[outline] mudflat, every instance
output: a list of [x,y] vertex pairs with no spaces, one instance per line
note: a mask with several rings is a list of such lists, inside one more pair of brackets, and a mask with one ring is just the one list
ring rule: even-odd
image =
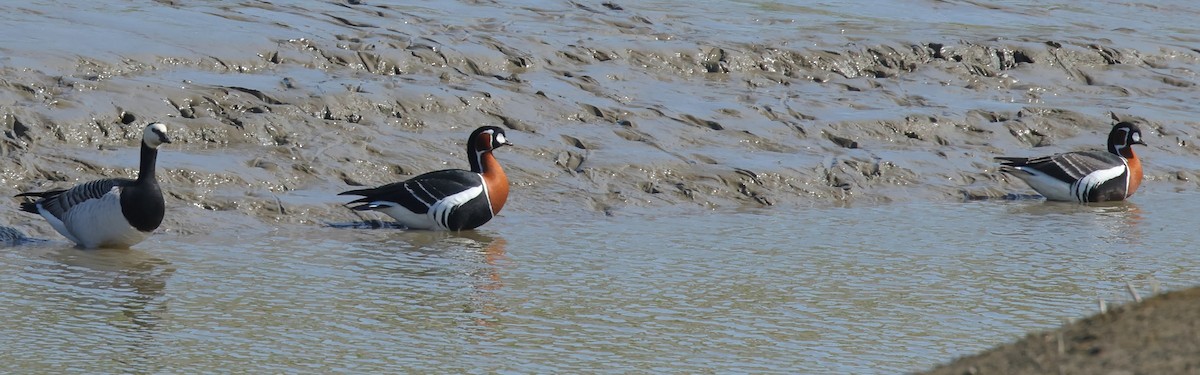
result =
[[[23,36],[0,43],[1,194],[56,188],[104,176],[133,176],[137,166],[136,140],[146,122],[160,121],[170,125],[173,142],[162,149],[158,167],[170,209],[164,231],[181,234],[219,230],[221,225],[313,224],[364,219],[341,206],[340,191],[397,181],[431,169],[465,168],[465,136],[478,125],[504,126],[515,146],[498,152],[514,186],[509,212],[527,210],[618,216],[627,208],[687,207],[695,212],[749,208],[874,205],[902,201],[962,201],[1032,193],[1022,182],[998,173],[992,158],[1102,148],[1113,118],[1137,122],[1146,133],[1144,186],[1193,191],[1198,180],[1194,95],[1200,63],[1192,30],[1165,27],[1197,15],[1186,7],[1147,4],[1096,11],[1014,5],[938,4],[922,10],[880,7],[817,9],[777,4],[706,2],[690,7],[616,2],[404,5],[356,1],[295,5],[269,3],[193,4],[165,1],[140,4],[99,1],[82,4],[25,4],[0,15],[0,32]],[[1196,290],[1168,294],[1082,322],[1064,330],[1062,352],[1042,333],[1017,345],[1013,357],[997,352],[982,355],[1009,364],[956,364],[937,371],[1017,371],[1058,368],[1089,373],[1092,367],[1196,371],[1195,340]],[[43,239],[57,235],[38,218],[17,212],[14,200],[0,221]]]

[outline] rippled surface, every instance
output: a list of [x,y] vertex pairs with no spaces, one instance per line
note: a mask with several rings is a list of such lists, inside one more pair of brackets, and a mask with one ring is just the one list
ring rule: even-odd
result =
[[1183,287],[1200,277],[1200,261],[1183,250],[1195,240],[1190,214],[1174,205],[1198,196],[1150,189],[1132,203],[1093,207],[1035,201],[916,204],[797,211],[773,210],[739,213],[628,214],[610,218],[564,218],[513,212],[475,234],[455,235],[380,229],[344,229],[293,226],[266,232],[247,231],[218,236],[157,235],[134,250],[85,252],[65,247],[63,243],[2,249],[0,263],[0,372],[177,372],[196,368],[261,372],[305,371],[522,372],[791,372],[888,373],[917,370],[1095,312],[1097,301],[1126,302],[1126,281],[1147,293],[1156,282],[1166,288]]
[[[1125,302],[1127,281],[1140,289],[1190,287],[1200,276],[1192,192],[1171,192],[1170,181],[1150,179],[1132,203],[1089,207],[1036,201],[948,203],[912,202],[885,206],[802,210],[775,208],[745,212],[696,211],[694,206],[650,213],[615,210],[616,217],[590,216],[515,194],[504,216],[476,233],[454,235],[287,224],[273,229],[253,214],[224,212],[196,220],[212,228],[173,228],[128,251],[78,251],[61,241],[0,250],[0,373],[190,373],[202,368],[213,372],[612,373],[894,373],[921,369],[1095,312],[1097,301]],[[887,42],[916,43],[999,40],[1097,42],[1097,46],[1190,51],[1194,44],[1196,8],[1185,2],[1089,3],[914,1],[888,3],[835,1],[801,7],[769,1],[652,2],[655,8],[600,17],[565,10],[598,3],[562,4],[532,0],[482,8],[469,1],[394,7],[378,17],[332,2],[308,6],[202,3],[157,7],[116,2],[34,2],[0,16],[0,29],[17,36],[0,45],[6,67],[62,65],[73,75],[81,58],[121,61],[175,61],[208,56],[257,66],[274,50],[307,62],[279,44],[306,38],[348,40],[420,39],[421,28],[348,32],[340,16],[388,25],[407,21],[441,26],[433,42],[446,42],[452,56],[494,56],[489,46],[456,43],[483,34],[501,40],[491,46],[562,45],[687,53],[697,46],[802,45],[817,48]],[[1192,86],[1191,59],[1155,60],[1154,70],[1115,67],[1095,70],[1100,83],[1080,92],[1054,89],[1074,76],[1042,75],[1036,67],[1010,73],[1023,80],[1048,82],[1046,95],[1026,96],[950,85],[939,70],[882,84],[881,95],[830,85],[755,88],[708,78],[696,86],[623,85],[649,76],[598,61],[571,75],[605,77],[610,99],[669,114],[709,114],[739,101],[777,105],[798,97],[816,98],[817,123],[899,117],[917,113],[1045,104],[1096,115],[1114,110],[1185,124],[1176,130],[1189,139],[1195,111],[1191,91],[1159,87]],[[328,95],[356,85],[382,97],[439,94],[446,82],[438,76],[409,76],[400,90],[373,76],[317,72],[299,63],[237,74],[182,68],[129,80],[270,88],[284,76],[315,88],[297,95]],[[162,155],[164,165],[277,184],[274,175],[220,158],[183,150]],[[523,76],[568,103],[607,102],[573,93],[575,83],[560,71],[532,69]],[[509,116],[536,124],[542,135],[578,118],[518,100]],[[778,153],[748,155],[744,147],[703,150],[732,167],[778,165]],[[1145,153],[1156,172],[1191,169],[1191,156],[1164,155],[1170,136]],[[86,114],[118,103],[103,95],[44,112],[64,119],[72,106]],[[327,204],[320,186],[275,197],[288,203]],[[616,142],[600,142],[589,162],[625,165],[630,159],[604,160],[625,150]],[[706,145],[665,130],[654,147],[672,149]],[[615,22],[630,34],[579,33],[589,22]],[[513,153],[512,164],[534,175],[547,162]],[[159,104],[173,93],[118,89],[112,97],[147,96]],[[873,151],[905,164],[917,157],[886,144]],[[937,174],[950,162],[943,155],[914,173]],[[376,49],[402,63],[411,53],[380,43]],[[133,165],[133,154],[114,154],[103,159],[124,166]],[[490,84],[467,84],[481,92],[503,93]],[[60,91],[84,93],[94,86],[82,83]],[[655,121],[638,121],[639,130],[654,132]],[[34,153],[72,154],[36,145]],[[142,115],[163,113],[149,106],[136,109]],[[1183,78],[1153,81],[1165,71]],[[898,97],[925,97],[911,106]],[[817,165],[822,153],[797,168]]]

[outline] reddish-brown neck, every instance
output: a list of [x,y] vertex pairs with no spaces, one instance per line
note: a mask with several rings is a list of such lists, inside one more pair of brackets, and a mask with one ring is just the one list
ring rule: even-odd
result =
[[509,192],[509,182],[503,169],[491,151],[486,151],[479,156],[481,167],[481,174],[486,185],[488,196],[491,206],[493,215],[498,214],[501,210],[506,202]]
[[1132,196],[1139,186],[1143,178],[1143,172],[1142,165],[1139,159],[1132,149],[1132,147],[1128,147],[1122,151],[1127,151],[1127,155],[1121,155],[1125,157],[1129,171],[1126,195],[1126,197]]

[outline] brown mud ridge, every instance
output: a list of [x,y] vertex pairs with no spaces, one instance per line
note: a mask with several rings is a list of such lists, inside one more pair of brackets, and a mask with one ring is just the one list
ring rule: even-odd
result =
[[[1024,184],[996,173],[995,155],[1031,155],[1103,147],[1110,112],[1141,124],[1151,145],[1144,149],[1148,185],[1192,186],[1196,180],[1195,124],[1151,117],[1128,104],[1192,91],[1200,55],[1190,50],[1140,50],[1088,41],[1003,40],[855,43],[837,46],[781,47],[760,42],[693,37],[679,21],[618,6],[498,9],[517,21],[510,24],[485,19],[463,24],[443,23],[404,8],[356,3],[333,6],[323,12],[261,3],[249,8],[202,8],[197,12],[261,29],[239,49],[189,34],[195,45],[171,50],[147,37],[145,51],[106,51],[80,45],[78,51],[11,50],[39,63],[0,68],[2,194],[56,187],[103,176],[135,174],[137,133],[147,121],[166,121],[176,142],[164,148],[158,164],[172,210],[166,226],[182,229],[209,222],[213,210],[264,221],[302,223],[356,218],[334,194],[355,187],[393,182],[427,170],[466,166],[462,150],[466,133],[482,123],[505,126],[516,145],[499,153],[514,185],[510,210],[580,210],[615,215],[623,208],[689,205],[704,208],[869,204],[908,200],[952,200],[1030,192]],[[576,34],[533,33],[519,28],[545,21],[550,29],[569,21]],[[320,33],[277,22],[261,13],[319,26]],[[1123,102],[1126,107],[1073,105],[1091,101]],[[1170,109],[1192,104],[1165,100],[1148,103]],[[163,2],[162,11],[185,12],[189,9]],[[12,213],[6,223],[29,225]],[[175,40],[166,28],[157,38]]]
[[1194,374],[1200,372],[1200,321],[1196,318],[1200,305],[1200,287],[1155,296],[1138,303],[1131,303],[1079,321],[1054,331],[1034,333],[1017,342],[1001,346],[977,355],[961,358],[925,373],[931,375],[1043,374]]
[[[692,206],[698,210],[777,206],[801,207],[883,203],[908,200],[955,200],[1031,192],[1022,183],[998,174],[992,158],[1103,148],[1111,113],[1141,125],[1150,146],[1138,149],[1145,160],[1146,188],[1193,189],[1197,180],[1197,122],[1191,118],[1200,54],[1187,47],[1120,42],[1086,35],[1055,40],[1027,37],[908,41],[827,35],[818,43],[798,43],[794,32],[746,40],[698,26],[668,12],[640,10],[631,4],[567,2],[543,8],[480,3],[447,5],[458,17],[416,7],[376,5],[359,1],[311,3],[304,7],[259,2],[227,6],[191,5],[163,1],[113,13],[144,16],[110,29],[99,16],[72,22],[73,11],[27,12],[25,19],[80,30],[78,41],[0,45],[0,159],[0,195],[65,186],[104,176],[134,176],[140,128],[150,121],[167,122],[174,142],[162,148],[158,170],[170,206],[164,232],[205,232],[214,225],[313,224],[361,219],[345,207],[336,192],[405,179],[427,170],[466,166],[462,149],[469,130],[484,124],[504,126],[515,145],[498,153],[514,186],[506,212],[575,211],[598,215],[619,215],[627,207]],[[14,199],[0,221],[46,239],[56,236],[38,217],[19,213]],[[1070,353],[1100,348],[1101,356],[1119,352],[1118,346],[1095,346],[1113,335],[1069,333]],[[1087,321],[1093,324],[1172,305],[1179,295],[1194,296],[1195,290]],[[1175,331],[1168,330],[1135,343],[1148,344]]]

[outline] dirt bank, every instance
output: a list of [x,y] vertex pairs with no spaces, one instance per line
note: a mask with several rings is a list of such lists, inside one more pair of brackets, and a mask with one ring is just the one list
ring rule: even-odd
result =
[[1200,372],[1200,322],[1195,317],[1200,308],[1200,287],[1155,296],[1140,303],[1131,303],[1076,322],[1054,331],[1033,333],[1014,343],[1004,345],[977,355],[961,358],[926,373],[944,375],[989,374],[1192,374]]

